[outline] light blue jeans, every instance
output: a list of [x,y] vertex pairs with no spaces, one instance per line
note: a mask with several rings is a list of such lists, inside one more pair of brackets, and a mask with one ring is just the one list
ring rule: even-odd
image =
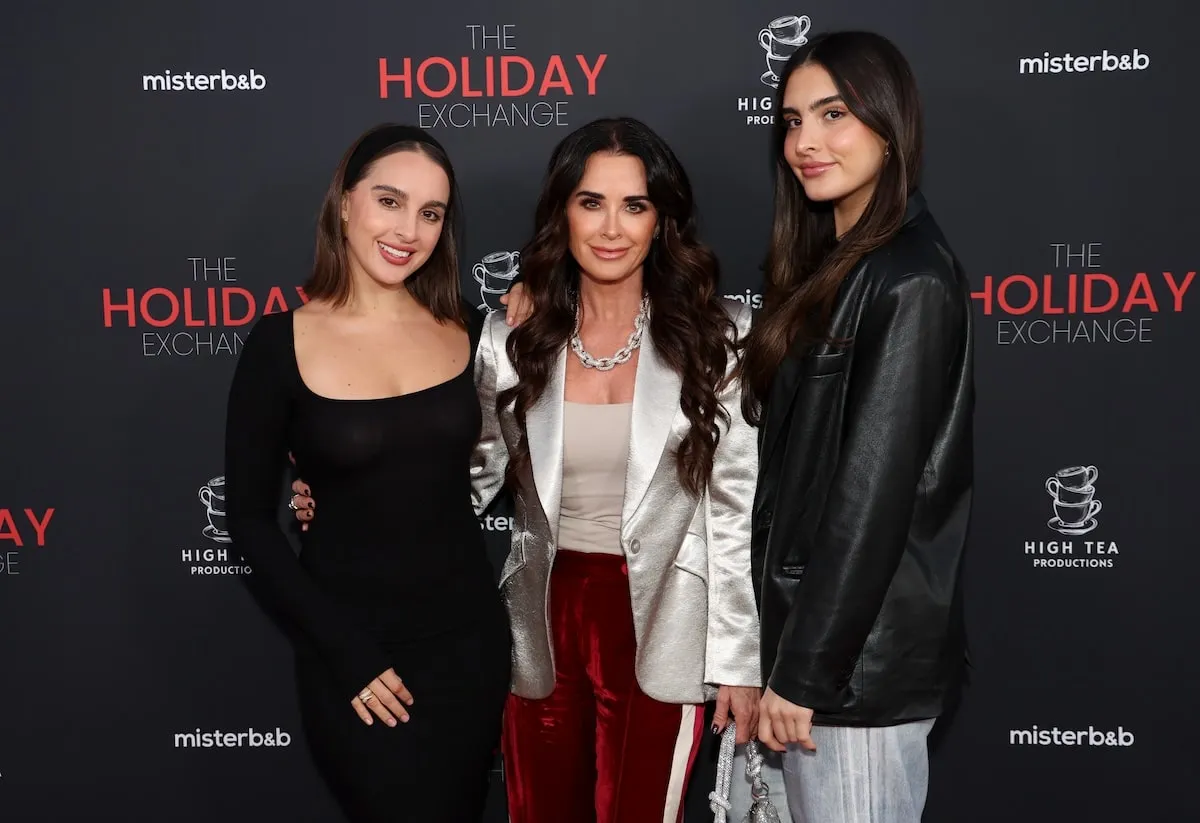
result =
[[783,772],[792,823],[920,823],[926,799],[928,782],[928,757],[927,738],[935,723],[933,719],[887,727],[870,728],[813,726],[812,739],[818,749],[812,753],[792,744],[783,757]]
[[[782,823],[792,823],[785,791],[784,778],[781,753],[772,751],[759,743],[759,750],[764,760],[761,775],[769,791],[768,798],[778,812]],[[735,747],[735,754],[729,799],[732,806],[727,819],[733,823],[741,823],[749,811],[752,800],[751,793],[751,783],[746,774],[745,744]]]

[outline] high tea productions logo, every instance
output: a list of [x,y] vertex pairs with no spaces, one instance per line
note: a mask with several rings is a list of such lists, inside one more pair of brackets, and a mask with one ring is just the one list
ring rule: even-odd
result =
[[[808,42],[808,33],[811,27],[811,19],[806,15],[792,15],[777,17],[758,33],[758,43],[762,50],[767,70],[761,73],[759,79],[762,84],[774,90],[779,86],[781,72],[793,54]],[[774,121],[774,98],[769,93],[764,95],[741,97],[737,100],[738,112],[745,115],[745,125],[771,125]]]
[[[1100,473],[1095,465],[1077,465],[1060,469],[1044,480],[1044,489],[1051,499],[1052,515],[1046,524],[1049,529],[1067,537],[1078,537],[1093,532],[1099,525],[1097,517],[1104,506],[1097,497],[1096,482]],[[1092,539],[1079,541],[1069,540],[1025,541],[1025,554],[1033,558],[1033,566],[1041,568],[1112,568],[1119,551],[1116,542]]]
[[201,530],[202,536],[221,547],[185,548],[181,550],[181,560],[190,570],[190,574],[201,576],[237,574],[250,574],[251,570],[239,555],[236,565],[230,563],[231,550],[227,547],[233,542],[226,525],[226,478],[222,475],[211,478],[197,490],[197,497],[204,510],[207,523]]
[[499,310],[504,307],[498,300],[508,291],[519,272],[520,253],[516,251],[495,251],[484,256],[481,261],[475,264],[472,269],[473,276],[480,288],[481,302],[477,309],[486,314]]
[[1095,466],[1076,466],[1058,470],[1053,477],[1047,478],[1045,486],[1053,501],[1054,516],[1047,524],[1050,528],[1064,535],[1083,535],[1095,529],[1097,525],[1096,515],[1101,511],[1102,504],[1095,496],[1096,491],[1094,484],[1099,474]]
[[198,489],[198,499],[205,509],[208,525],[201,531],[204,536],[217,543],[227,544],[232,542],[226,527],[225,496],[225,476],[219,476],[211,479]]
[[765,58],[768,69],[759,77],[762,83],[774,89],[778,87],[782,70],[794,52],[807,43],[807,34],[811,26],[811,19],[807,16],[786,15],[775,19],[759,32],[759,43],[765,52]]

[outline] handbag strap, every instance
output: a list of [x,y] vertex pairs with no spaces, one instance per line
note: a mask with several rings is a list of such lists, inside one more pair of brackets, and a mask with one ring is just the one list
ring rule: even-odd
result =
[[[714,823],[732,823],[730,816],[733,807],[729,799],[733,779],[736,735],[736,723],[731,720],[723,733],[719,750],[715,789],[709,794],[710,808],[714,814]],[[762,775],[764,760],[757,741],[751,740],[746,744],[746,775],[751,781],[751,806],[742,823],[781,823],[779,812],[769,799],[769,789]]]
[[746,750],[746,758],[747,762],[746,775],[751,779],[751,808],[745,819],[744,823],[781,823],[779,812],[769,799],[769,789],[762,775],[764,760],[757,741],[752,740],[747,743]]
[[732,780],[736,733],[734,721],[730,721],[722,735],[719,751],[715,786],[714,791],[710,792],[710,808],[714,814],[714,823],[728,823],[731,806],[729,799]]

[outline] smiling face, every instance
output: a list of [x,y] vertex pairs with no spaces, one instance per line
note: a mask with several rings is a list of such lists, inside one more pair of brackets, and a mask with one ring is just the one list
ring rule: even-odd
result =
[[569,247],[584,276],[603,283],[619,282],[640,272],[653,241],[659,213],[649,201],[645,168],[641,160],[634,156],[600,152],[589,157],[583,176],[567,204],[567,219],[569,230]]
[[363,277],[386,289],[400,286],[430,258],[440,240],[450,197],[450,183],[445,171],[434,161],[421,152],[405,150],[385,156],[373,162],[368,174],[342,198],[342,215],[347,251],[353,279],[360,282]]
[[818,63],[806,63],[797,68],[788,79],[780,115],[785,125],[784,156],[811,201],[833,202],[839,236],[848,230],[863,213],[873,194],[886,158],[887,145],[882,137],[870,129],[850,111],[829,72]]

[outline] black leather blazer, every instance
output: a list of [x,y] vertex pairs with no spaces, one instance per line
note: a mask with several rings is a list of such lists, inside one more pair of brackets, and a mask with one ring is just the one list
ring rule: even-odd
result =
[[830,339],[854,339],[841,347],[827,344],[796,351],[781,366],[766,404],[760,436],[761,459],[753,523],[753,571],[760,609],[764,682],[785,699],[815,711],[814,723],[829,725],[886,725],[938,716],[966,660],[960,577],[973,488],[973,340],[969,287],[965,275],[919,193],[912,193],[901,232],[883,247],[864,258],[843,282],[833,311]]

